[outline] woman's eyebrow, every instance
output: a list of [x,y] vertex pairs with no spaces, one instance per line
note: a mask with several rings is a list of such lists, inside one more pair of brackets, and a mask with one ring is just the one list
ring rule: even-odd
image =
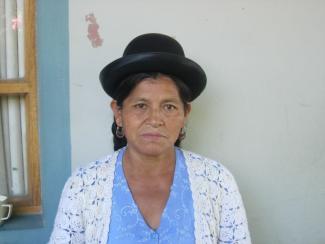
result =
[[130,102],[133,103],[140,102],[144,102],[148,103],[149,101],[149,100],[143,97],[134,97],[130,99]]
[[174,98],[168,98],[161,101],[164,103],[170,102],[174,103],[178,103],[181,102],[180,99]]

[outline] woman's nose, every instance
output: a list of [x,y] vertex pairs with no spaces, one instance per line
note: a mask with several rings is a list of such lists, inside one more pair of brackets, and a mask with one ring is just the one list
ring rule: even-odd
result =
[[163,125],[164,121],[163,123],[163,115],[159,108],[153,108],[149,110],[148,117],[148,123],[154,127],[157,127]]

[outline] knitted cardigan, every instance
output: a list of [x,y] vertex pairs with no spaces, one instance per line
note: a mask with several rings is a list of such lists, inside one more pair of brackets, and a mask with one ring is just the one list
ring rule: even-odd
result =
[[[187,167],[192,194],[194,211],[194,230],[195,239],[197,244],[219,243],[244,244],[249,244],[251,243],[245,211],[237,185],[232,175],[224,166],[219,163],[188,151],[182,150]],[[68,243],[78,244],[81,243],[96,243],[106,244],[108,238],[110,219],[112,204],[112,192],[116,159],[119,151],[117,151],[101,160],[91,163],[88,167],[80,168],[68,179],[63,190],[52,234],[49,243],[57,244]]]

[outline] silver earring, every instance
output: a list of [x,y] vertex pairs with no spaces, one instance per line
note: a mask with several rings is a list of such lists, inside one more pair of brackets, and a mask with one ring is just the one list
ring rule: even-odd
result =
[[124,132],[123,127],[121,127],[117,126],[115,134],[117,138],[122,139],[124,136]]
[[186,131],[184,126],[182,129],[181,127],[180,133],[178,138],[180,141],[184,140],[186,136]]

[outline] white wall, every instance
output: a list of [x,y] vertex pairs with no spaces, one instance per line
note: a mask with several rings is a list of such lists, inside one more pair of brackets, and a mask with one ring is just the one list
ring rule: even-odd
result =
[[[112,116],[108,106],[109,100],[101,89],[98,79],[98,73],[104,65],[121,56],[125,46],[134,37],[145,32],[161,32],[175,37],[183,46],[187,55],[202,65],[208,76],[207,90],[193,103],[193,111],[188,127],[188,135],[184,147],[209,157],[219,160],[231,170],[236,177],[246,205],[253,242],[257,244],[318,244],[325,243],[325,55],[325,1],[318,0],[240,0],[184,0],[180,1],[128,0],[115,1],[101,0],[70,0],[70,73],[72,153],[73,169],[112,151],[110,128]],[[84,15],[94,12],[100,27],[99,32],[104,41],[102,47],[92,48],[87,37],[87,25]]]

